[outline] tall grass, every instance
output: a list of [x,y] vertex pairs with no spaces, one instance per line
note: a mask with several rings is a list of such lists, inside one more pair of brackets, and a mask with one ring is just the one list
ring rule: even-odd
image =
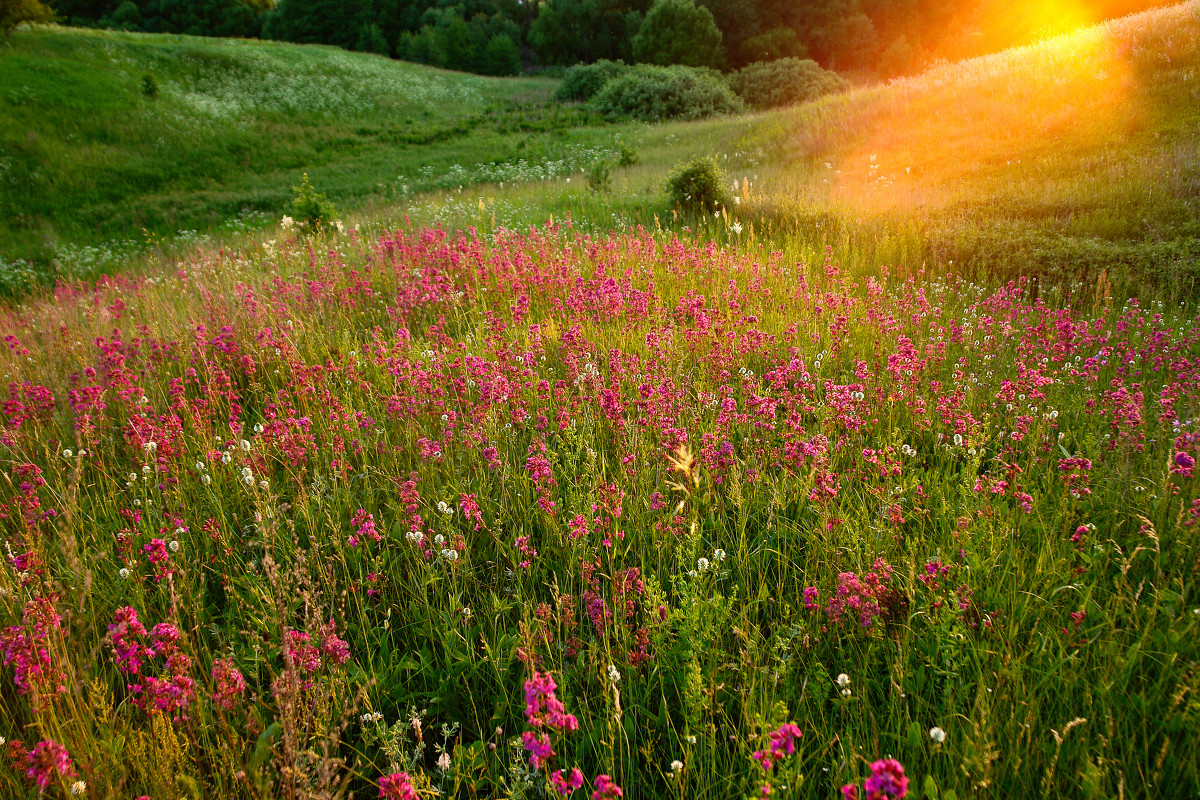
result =
[[[1151,301],[1115,303],[1102,283],[1033,300],[1025,283],[1003,286],[759,255],[649,231],[595,238],[561,226],[472,239],[434,229],[258,239],[235,250],[202,249],[171,271],[70,288],[10,312],[2,367],[11,386],[3,423],[6,562],[1,570],[5,657],[0,734],[28,749],[52,739],[70,754],[62,775],[16,749],[0,776],[6,797],[37,793],[25,769],[63,794],[82,779],[84,796],[331,797],[409,782],[422,794],[538,796],[555,770],[614,780],[629,798],[660,796],[832,796],[889,755],[904,765],[912,796],[1188,796],[1196,792],[1197,595],[1189,579],[1196,567],[1197,331],[1194,311]],[[551,724],[524,700],[547,674],[577,727]]]

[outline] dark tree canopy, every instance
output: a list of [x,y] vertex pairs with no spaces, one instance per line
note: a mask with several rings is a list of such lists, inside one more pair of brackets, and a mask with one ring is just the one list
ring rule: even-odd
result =
[[718,67],[722,35],[710,11],[703,6],[697,7],[692,0],[655,0],[631,43],[635,61],[665,66],[676,65]]

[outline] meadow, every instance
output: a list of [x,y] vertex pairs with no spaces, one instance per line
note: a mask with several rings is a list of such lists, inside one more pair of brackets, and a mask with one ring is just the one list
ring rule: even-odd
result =
[[[347,202],[337,222],[313,228],[268,215],[242,229],[130,246],[131,262],[101,278],[82,269],[0,306],[0,365],[8,395],[0,409],[0,797],[125,798],[794,798],[1189,797],[1200,795],[1200,477],[1200,348],[1191,224],[1197,8],[1195,1],[997,56],[785,110],[683,124],[607,127],[563,108],[580,149],[635,143],[641,156],[600,191],[578,172],[487,173],[511,162],[454,160],[422,186]],[[548,93],[553,81],[467,78],[320,48],[213,43],[402,72],[455,96],[441,124],[515,91]],[[664,206],[663,176],[678,161],[712,152],[728,170],[730,205],[703,216]],[[237,119],[251,102],[282,118],[303,115],[267,86],[194,111]],[[13,34],[14,51],[77,36],[139,49],[168,38],[55,31]],[[1101,230],[1143,215],[1144,229]],[[438,187],[455,162],[468,178]],[[1133,97],[1144,127],[1125,127]],[[173,100],[163,65],[158,102]]]

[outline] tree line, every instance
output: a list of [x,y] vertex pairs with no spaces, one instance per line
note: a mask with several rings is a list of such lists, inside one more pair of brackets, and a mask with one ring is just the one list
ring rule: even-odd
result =
[[[811,58],[826,68],[885,77],[918,70],[936,60],[961,58],[1025,43],[1067,25],[1090,21],[1076,13],[1085,3],[1046,3],[1042,0],[49,0],[58,19],[68,24],[129,30],[213,36],[257,37],[303,43],[319,43],[483,74],[510,75],[536,67],[611,60],[710,67],[725,70],[783,58]],[[1090,0],[1085,5],[1091,21],[1163,4],[1167,0]],[[37,6],[41,0],[0,0],[0,5]]]

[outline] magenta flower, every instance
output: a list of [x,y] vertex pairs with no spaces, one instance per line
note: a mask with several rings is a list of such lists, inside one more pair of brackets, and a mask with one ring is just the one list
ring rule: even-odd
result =
[[864,785],[868,800],[896,800],[906,796],[909,780],[905,775],[903,766],[896,760],[890,758],[877,761],[871,764],[872,776],[867,779]]
[[623,790],[606,774],[599,774],[594,780],[594,790],[592,796],[593,800],[614,800],[623,797]]
[[409,775],[405,771],[383,776],[379,779],[379,797],[383,800],[418,800],[418,794],[413,786]]
[[38,743],[26,756],[27,766],[25,772],[26,776],[36,784],[40,793],[45,792],[56,771],[59,776],[75,775],[75,771],[68,752],[64,746],[51,739],[47,739]]
[[219,707],[228,711],[234,708],[246,688],[246,684],[243,676],[235,667],[231,659],[216,659],[213,664],[211,675],[216,686],[213,696],[213,702]]
[[550,775],[550,781],[551,785],[561,796],[566,797],[571,794],[574,790],[581,788],[584,782],[584,778],[583,774],[579,768],[573,768],[569,776],[564,778],[562,770],[557,770]]
[[547,734],[536,734],[531,731],[526,731],[522,734],[525,750],[529,752],[529,763],[535,769],[539,769],[555,754]]

